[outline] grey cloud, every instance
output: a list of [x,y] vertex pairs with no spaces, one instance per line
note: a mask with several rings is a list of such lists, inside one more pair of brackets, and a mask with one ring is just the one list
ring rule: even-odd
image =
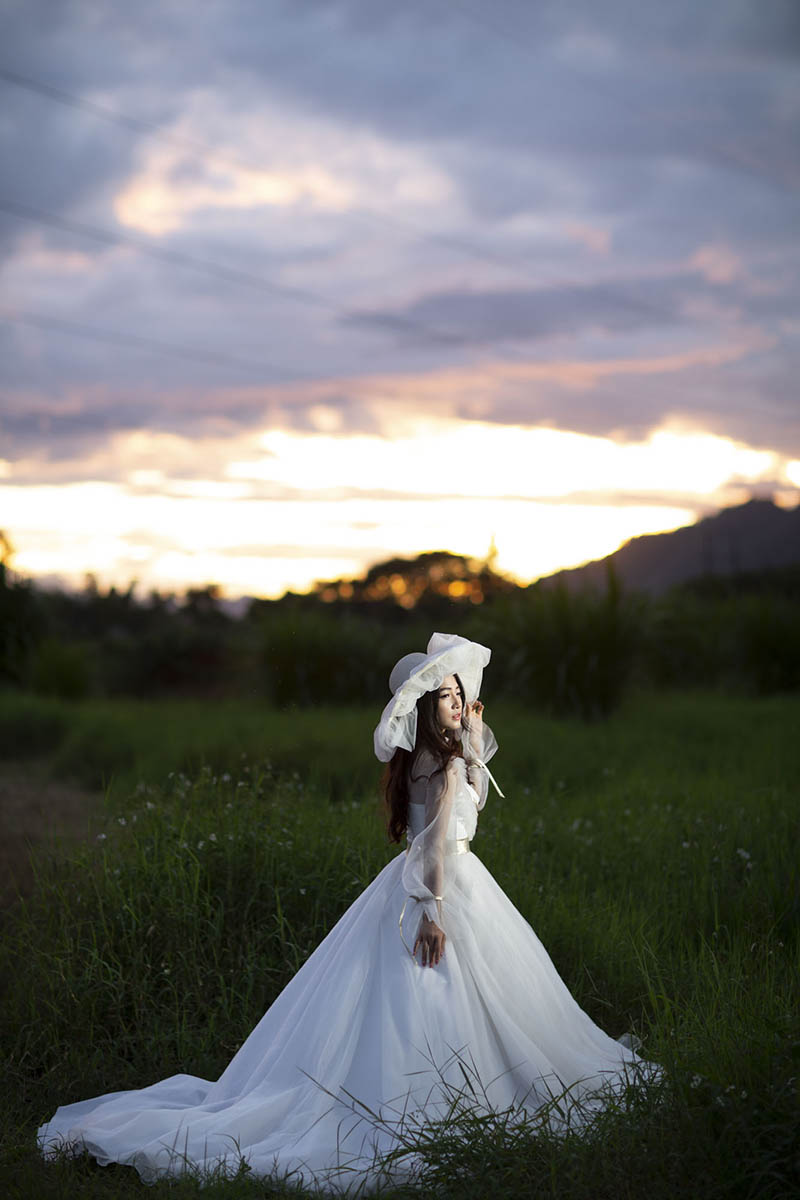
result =
[[800,362],[792,354],[783,361],[758,370],[751,360],[717,367],[695,365],[675,373],[639,375],[612,375],[598,379],[589,391],[568,391],[552,384],[531,386],[524,395],[500,396],[489,418],[500,423],[545,424],[577,432],[629,441],[643,440],[668,417],[682,418],[691,426],[741,441],[758,449],[777,450],[795,457],[800,456],[800,427],[795,380]]
[[681,321],[678,286],[671,280],[642,283],[577,285],[529,290],[439,293],[423,298],[401,312],[356,313],[344,322],[393,327],[398,318],[451,332],[454,339],[475,345],[506,340],[528,340],[567,335],[594,328],[612,332],[634,330],[655,325],[662,328]]
[[[78,277],[32,276],[12,302],[86,326],[166,343],[186,353],[164,353],[51,330],[47,337],[0,326],[6,396],[0,434],[16,454],[37,450],[64,464],[118,429],[154,428],[190,434],[221,426],[243,430],[268,422],[279,401],[257,395],[289,371],[306,380],[424,371],[473,361],[509,338],[531,340],[538,355],[560,337],[563,352],[577,359],[654,353],[676,345],[717,343],[751,325],[769,334],[797,309],[796,119],[800,89],[792,73],[800,11],[794,3],[675,3],[505,2],[467,7],[367,0],[289,4],[220,0],[193,9],[159,3],[106,6],[28,0],[7,6],[5,51],[23,74],[108,105],[144,124],[127,129],[88,111],[0,82],[4,113],[0,145],[14,197],[69,218],[115,228],[112,195],[157,137],[146,125],[169,127],[198,87],[220,95],[219,113],[230,122],[225,154],[237,153],[237,114],[301,113],[417,151],[452,180],[457,202],[409,212],[406,229],[387,198],[376,195],[371,217],[257,208],[198,218],[153,243],[327,296],[332,306],[302,304],[46,227],[39,231],[46,247],[86,252],[94,268]],[[540,384],[519,396],[499,387],[487,419],[557,422],[562,427],[637,437],[680,408],[754,443],[797,444],[792,424],[797,352],[786,339],[773,349],[722,368],[694,368],[673,376],[601,379],[586,393]],[[742,281],[717,288],[695,275],[659,275],[659,264],[683,262],[703,243],[725,241],[765,283],[783,271],[782,287],[756,294]],[[338,408],[344,430],[375,430],[374,408],[333,384],[333,398],[305,401],[286,385],[280,420],[297,429],[314,429],[313,403]],[[559,220],[607,230],[613,251],[604,258],[553,234]],[[31,226],[0,214],[0,246],[20,256]],[[203,175],[203,147],[180,160],[185,183]],[[720,304],[700,319],[686,305],[699,297]],[[502,226],[519,213],[532,217],[528,233]]]

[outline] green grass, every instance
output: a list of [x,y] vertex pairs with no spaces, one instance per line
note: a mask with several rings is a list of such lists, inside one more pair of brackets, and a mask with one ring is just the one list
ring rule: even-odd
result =
[[163,781],[171,771],[195,775],[203,764],[220,774],[237,770],[244,753],[250,760],[267,761],[281,771],[302,770],[305,778],[334,793],[375,785],[376,763],[371,751],[372,712],[330,707],[295,712],[274,710],[263,703],[224,699],[217,702],[177,700],[153,701],[93,699],[76,703],[0,691],[0,760],[32,760],[45,765],[53,776],[108,794],[113,804],[124,800],[141,781]]
[[[529,716],[511,704],[497,705],[489,718],[502,746],[492,767],[508,799],[490,798],[473,847],[539,934],[576,999],[613,1036],[632,1029],[667,1070],[670,1084],[659,1098],[640,1098],[626,1115],[610,1112],[591,1137],[560,1142],[465,1113],[436,1131],[421,1131],[428,1171],[424,1186],[395,1195],[606,1197],[786,1197],[800,1187],[797,1078],[800,1073],[800,955],[797,859],[800,701],[792,697],[750,700],[700,695],[635,696],[608,723],[586,726]],[[244,706],[124,704],[59,709],[65,726],[47,751],[54,770],[72,737],[91,749],[90,732],[99,720],[134,749],[121,778],[140,770],[138,785],[111,790],[104,837],[41,865],[37,893],[6,916],[0,976],[5,981],[0,1022],[5,1069],[0,1132],[6,1195],[46,1200],[154,1195],[244,1198],[283,1194],[284,1189],[244,1178],[203,1188],[190,1179],[146,1191],[129,1168],[97,1168],[88,1159],[44,1165],[33,1151],[34,1128],[62,1103],[119,1088],[141,1086],[180,1070],[214,1079],[289,977],[390,855],[376,812],[377,765],[369,754],[375,711],[329,709],[282,715]]]

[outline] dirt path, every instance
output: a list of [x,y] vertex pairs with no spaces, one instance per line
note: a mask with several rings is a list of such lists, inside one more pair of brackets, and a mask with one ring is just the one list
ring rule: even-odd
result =
[[37,767],[29,763],[1,763],[0,768],[0,906],[4,907],[13,902],[17,894],[28,895],[33,888],[34,876],[30,861],[31,851],[39,852],[62,841],[68,844],[93,835],[94,827],[102,810],[102,796],[49,778]]

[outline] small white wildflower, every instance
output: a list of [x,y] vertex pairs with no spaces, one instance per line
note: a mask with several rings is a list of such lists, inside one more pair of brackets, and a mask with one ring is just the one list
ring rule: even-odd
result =
[[746,1090],[743,1089],[740,1093],[740,1098],[742,1099],[746,1099],[748,1094]]
[[751,856],[749,852],[741,848],[737,848],[736,853],[738,856],[745,860],[749,860]]
[[147,801],[145,806],[148,811],[153,811],[156,807],[156,805],[151,801]]
[[105,833],[101,833],[97,835],[96,840],[98,841],[102,841],[106,840],[107,836]]
[[189,845],[187,841],[183,840],[180,844],[180,847],[184,849],[188,849],[188,845]]
[[121,826],[126,826],[127,822],[125,817],[119,817],[118,820],[118,824]]
[[217,837],[215,833],[213,832],[209,834],[209,841],[213,842],[217,842]]
[[683,849],[689,848],[690,846],[690,842],[688,841],[683,841],[681,844]]
[[120,874],[120,868],[116,868],[113,872],[114,876],[119,876]]
[[703,1081],[702,1077],[698,1074],[693,1074],[690,1086],[694,1088],[700,1087]]
[[233,841],[234,839],[234,835],[230,833],[227,836],[228,841]]
[[306,893],[306,888],[302,887],[299,890],[301,895],[305,895]]
[[570,826],[570,832],[576,832],[580,829],[581,823],[581,818],[577,816],[573,821]]
[[230,774],[226,772],[221,777],[222,781],[226,783],[230,782],[231,778]]
[[204,846],[205,845],[205,841],[200,839],[197,843],[197,850],[201,850]]

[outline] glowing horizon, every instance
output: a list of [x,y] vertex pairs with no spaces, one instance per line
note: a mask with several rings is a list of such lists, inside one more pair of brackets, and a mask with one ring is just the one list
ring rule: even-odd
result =
[[[122,463],[121,477],[33,485],[14,482],[26,464],[0,464],[0,496],[4,497],[15,570],[24,575],[60,580],[72,588],[92,574],[102,586],[128,587],[135,579],[138,591],[177,591],[216,583],[224,596],[278,597],[288,590],[307,591],[320,581],[361,577],[375,563],[441,549],[482,561],[494,544],[496,569],[521,584],[607,556],[633,537],[684,527],[712,509],[743,501],[742,490],[774,489],[778,502],[797,501],[800,462],[711,434],[670,426],[655,431],[643,442],[627,443],[549,428],[524,428],[428,417],[393,438],[269,430],[206,446],[209,472],[187,476],[188,463],[203,472],[203,442],[119,434],[105,461],[106,474]],[[305,489],[292,485],[298,478],[308,481]],[[342,486],[349,477],[359,486]]]

